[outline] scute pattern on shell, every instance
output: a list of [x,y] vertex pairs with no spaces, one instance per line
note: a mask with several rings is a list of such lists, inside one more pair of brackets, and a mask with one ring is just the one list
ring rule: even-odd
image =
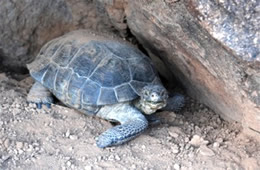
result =
[[75,31],[59,38],[52,40],[44,46],[35,60],[35,61],[28,65],[32,77],[49,89],[56,97],[66,104],[71,105],[79,109],[87,109],[88,105],[98,106],[117,103],[120,102],[130,101],[138,97],[142,88],[146,85],[149,84],[159,83],[158,80],[156,71],[155,71],[149,58],[142,53],[137,49],[126,43],[100,36],[93,35],[83,31]]

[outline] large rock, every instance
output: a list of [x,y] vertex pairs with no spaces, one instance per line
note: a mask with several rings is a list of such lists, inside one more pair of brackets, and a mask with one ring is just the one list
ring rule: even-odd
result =
[[[125,2],[124,13],[128,27],[135,36],[148,51],[162,60],[178,78],[186,88],[188,93],[210,107],[225,118],[243,123],[244,127],[252,134],[260,137],[260,81],[259,28],[260,22],[256,19],[259,15],[259,2],[253,1],[246,3],[238,1],[234,4],[230,1],[223,0],[221,1],[197,0],[181,1],[151,1],[130,0]],[[105,9],[110,9],[117,4],[106,1],[100,0],[98,1],[105,4]],[[107,10],[108,15],[114,20],[113,14]],[[119,23],[123,21],[119,20],[112,23]]]
[[1,0],[0,5],[0,64],[7,66],[15,71],[23,70],[25,68],[25,64],[33,60],[34,56],[38,53],[39,49],[48,41],[71,30],[82,28],[90,28],[98,30],[105,30],[109,29],[109,24],[107,20],[97,15],[96,5],[90,0],[45,0],[41,1],[35,0]]

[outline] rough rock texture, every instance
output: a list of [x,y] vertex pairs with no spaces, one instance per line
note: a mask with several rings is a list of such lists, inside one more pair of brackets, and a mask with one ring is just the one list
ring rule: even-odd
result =
[[0,55],[1,64],[8,67],[16,71],[25,69],[25,64],[33,60],[41,47],[48,41],[71,30],[79,28],[90,28],[101,31],[106,29],[109,30],[109,23],[101,17],[97,16],[97,11],[94,3],[90,0],[46,0],[42,1],[32,0],[15,0],[11,1],[7,0],[2,0],[0,3]]
[[[241,122],[245,127],[258,136],[260,135],[260,85],[259,42],[259,11],[259,2],[253,1],[248,4],[238,1],[237,7],[230,1],[215,1],[191,0],[189,1],[125,1],[124,12],[128,27],[135,36],[148,51],[161,58],[187,89],[188,93],[209,106],[224,117]],[[111,3],[105,3],[108,9],[115,4]],[[241,21],[242,25],[237,25]],[[107,10],[107,13],[111,12]]]
[[260,61],[260,37],[259,26],[260,22],[259,18],[260,10],[260,2],[256,0],[239,0],[235,1],[227,0],[212,1],[208,0],[190,0],[189,8],[193,15],[197,17],[200,23],[213,37],[221,42],[225,47],[230,49],[236,54],[240,57],[245,60],[252,61]]

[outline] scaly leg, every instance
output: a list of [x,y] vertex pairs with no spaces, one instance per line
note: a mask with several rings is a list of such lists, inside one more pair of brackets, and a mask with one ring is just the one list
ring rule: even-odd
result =
[[53,98],[51,92],[41,84],[39,82],[35,82],[31,88],[27,97],[27,101],[30,103],[35,103],[38,109],[40,109],[42,108],[42,104],[46,105],[49,109],[51,107],[51,103],[53,103]]
[[171,111],[179,111],[185,104],[185,97],[183,95],[179,94],[174,94],[173,97],[170,97],[168,98],[166,107],[165,107],[160,110]]
[[121,124],[116,126],[112,128],[111,128],[104,132],[100,135],[97,141],[97,146],[101,148],[107,147],[109,146],[118,145],[128,141],[142,133],[148,126],[148,122],[142,113],[128,103],[120,103],[118,104],[105,106],[102,108],[100,110],[96,115],[100,117],[110,121],[116,121],[120,123]]

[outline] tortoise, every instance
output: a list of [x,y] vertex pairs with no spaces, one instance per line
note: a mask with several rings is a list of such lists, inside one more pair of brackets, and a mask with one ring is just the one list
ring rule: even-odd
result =
[[99,136],[96,142],[98,147],[102,148],[121,144],[139,135],[148,127],[149,121],[153,122],[155,120],[148,117],[159,109],[178,110],[184,105],[184,96],[178,93],[169,99],[168,92],[162,84],[154,67],[149,57],[145,55],[139,50],[129,43],[109,35],[100,33],[92,32],[88,30],[76,30],[52,40],[43,46],[33,62],[27,65],[31,76],[36,80],[28,93],[27,100],[29,102],[35,103],[40,110],[43,104],[50,108],[53,99],[53,95],[64,104],[88,115],[94,115],[112,122],[116,122],[121,123],[104,132]]

